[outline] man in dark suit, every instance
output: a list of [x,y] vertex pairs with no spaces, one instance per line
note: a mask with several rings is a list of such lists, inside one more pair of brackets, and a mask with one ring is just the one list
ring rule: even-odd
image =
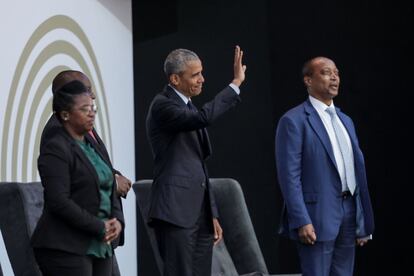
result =
[[[88,89],[94,100],[96,95],[93,92],[89,78],[86,75],[79,71],[73,70],[66,70],[57,74],[54,79],[52,83],[52,93],[54,93],[60,89],[61,87],[70,82],[76,80],[81,81]],[[58,130],[62,127],[61,123],[57,119],[55,114],[52,115],[46,124],[44,128],[41,136],[40,147],[42,149],[46,142],[54,136]],[[108,160],[110,160],[109,155],[105,146],[103,142],[94,128],[89,133],[85,135],[85,139],[98,151]],[[117,192],[120,196],[125,197],[130,189],[132,184],[130,180],[121,174],[118,170],[114,169],[114,173],[116,181]]]
[[363,245],[370,239],[374,229],[373,213],[368,189],[363,155],[359,145],[352,119],[333,106],[333,99],[338,93],[340,80],[338,70],[334,62],[326,57],[316,57],[305,63],[303,70],[303,78],[309,94],[309,99],[284,114],[279,121],[276,133],[276,160],[279,183],[285,202],[281,232],[296,241],[303,275],[308,276],[312,275],[347,276],[353,275],[355,252],[355,245]]
[[234,78],[231,84],[218,93],[213,100],[207,103],[198,111],[192,103],[191,98],[200,94],[204,80],[201,61],[194,52],[184,49],[178,49],[171,52],[167,57],[164,64],[164,70],[169,82],[162,92],[155,96],[151,104],[147,117],[147,133],[152,149],[154,157],[154,180],[152,188],[149,218],[149,224],[154,227],[161,256],[164,262],[164,276],[178,275],[176,276],[211,275],[212,246],[222,238],[222,230],[217,219],[218,215],[213,194],[209,186],[209,179],[205,162],[206,158],[211,155],[211,148],[206,128],[220,116],[239,102],[239,87],[245,78],[245,67],[242,63],[243,52],[236,45],[234,63]]

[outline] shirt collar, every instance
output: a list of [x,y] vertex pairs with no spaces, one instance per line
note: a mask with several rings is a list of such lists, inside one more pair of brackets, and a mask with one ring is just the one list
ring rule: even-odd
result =
[[319,113],[325,112],[327,108],[335,108],[333,101],[332,100],[332,104],[329,106],[324,103],[321,101],[310,95],[309,94],[309,99],[312,105],[318,112]]
[[175,92],[184,102],[186,105],[189,101],[189,98],[188,98],[185,96],[171,85],[169,83],[168,86],[170,86]]

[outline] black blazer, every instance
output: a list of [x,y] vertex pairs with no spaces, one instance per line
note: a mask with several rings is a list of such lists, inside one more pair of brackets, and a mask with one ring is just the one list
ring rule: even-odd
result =
[[[40,152],[44,146],[48,141],[50,139],[62,128],[62,125],[57,118],[54,113],[49,119],[46,124],[43,130],[41,135],[40,146]],[[96,139],[96,141],[88,132],[85,136],[86,140],[93,146],[95,150],[99,151],[107,160],[111,160],[110,159],[108,152],[102,140],[94,128],[92,131]],[[119,171],[111,167],[114,173],[121,175]]]
[[216,95],[214,99],[206,104],[197,112],[191,111],[184,102],[171,87],[166,86],[162,92],[155,96],[150,106],[146,121],[147,135],[152,148],[154,159],[154,181],[152,186],[149,216],[149,224],[151,225],[152,219],[160,219],[182,227],[190,227],[195,224],[201,209],[205,191],[208,190],[211,210],[214,217],[218,217],[217,209],[212,191],[209,189],[208,176],[205,160],[211,153],[211,148],[206,129],[216,119],[239,102],[240,98],[234,90],[229,86]]
[[[85,254],[92,239],[100,236],[104,228],[104,223],[96,216],[98,212],[100,203],[99,179],[95,169],[74,139],[61,127],[42,145],[38,162],[38,167],[44,191],[44,209],[32,237],[32,246],[38,248],[48,248],[57,249],[78,254]],[[114,180],[112,196],[112,210],[111,217],[116,217],[121,223],[124,229],[124,219],[119,198],[116,194],[116,185]],[[123,230],[119,238],[113,242],[113,247],[123,244]],[[105,162],[112,168],[108,158],[97,151]]]

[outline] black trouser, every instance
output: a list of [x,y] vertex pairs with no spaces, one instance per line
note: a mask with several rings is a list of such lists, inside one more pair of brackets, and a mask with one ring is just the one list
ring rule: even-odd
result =
[[102,258],[98,258],[86,255],[79,255],[59,250],[43,248],[35,248],[34,251],[36,260],[43,275],[44,276],[112,276],[112,257]]
[[211,276],[212,251],[214,238],[213,231],[212,217],[208,199],[206,196],[196,225],[190,228],[183,228],[160,220],[154,221],[154,228],[160,253],[164,263],[164,272],[163,276]]

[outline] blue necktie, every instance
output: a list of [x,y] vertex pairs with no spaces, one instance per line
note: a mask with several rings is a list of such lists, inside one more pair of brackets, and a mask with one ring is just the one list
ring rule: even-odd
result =
[[346,186],[353,195],[355,190],[356,184],[355,173],[353,156],[351,151],[352,149],[348,145],[345,134],[339,124],[338,120],[339,120],[333,107],[328,107],[325,111],[330,115],[332,124],[339,146],[345,169]]

